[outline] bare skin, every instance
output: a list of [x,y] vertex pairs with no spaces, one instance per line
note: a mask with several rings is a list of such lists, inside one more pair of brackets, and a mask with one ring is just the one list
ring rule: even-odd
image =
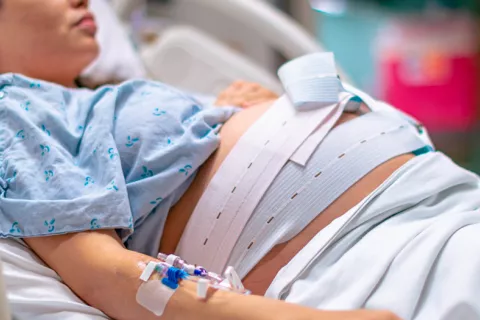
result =
[[[195,285],[184,281],[167,306],[166,312],[162,318],[156,317],[136,302],[135,295],[140,284],[139,277],[142,271],[141,265],[153,258],[126,249],[113,229],[48,237],[24,239],[30,248],[51,268],[57,272],[71,289],[88,304],[99,309],[114,319],[159,319],[172,320],[183,319],[214,320],[218,319],[241,320],[293,319],[342,320],[397,320],[390,312],[374,311],[325,312],[254,296],[239,296],[224,292],[215,292],[207,302],[196,299]],[[74,87],[76,77],[98,56],[99,48],[95,38],[96,28],[88,11],[89,0],[0,0],[0,7],[0,37],[1,43],[9,45],[0,46],[0,73],[12,72],[56,83],[68,87]],[[219,98],[218,104],[237,104],[245,108],[267,99],[275,98],[272,94],[255,84],[236,84]],[[242,123],[236,120],[226,127],[221,149],[206,166],[215,167],[236,140],[254,118]],[[252,107],[253,114],[266,107]],[[204,169],[202,175],[208,177],[213,173]],[[195,184],[202,184],[201,179]]]
[[88,12],[89,0],[2,0],[0,8],[0,30],[5,31],[0,34],[0,42],[6,45],[0,47],[0,73],[13,72],[23,74],[27,76],[57,83],[69,87],[73,87],[75,79],[82,72],[84,68],[96,58],[99,52],[99,48],[95,38],[95,33],[92,27],[87,26],[85,16]]

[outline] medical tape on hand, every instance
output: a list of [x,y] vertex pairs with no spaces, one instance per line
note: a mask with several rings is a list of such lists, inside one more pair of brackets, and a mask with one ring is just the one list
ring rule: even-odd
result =
[[165,310],[168,303],[176,291],[165,285],[159,280],[150,280],[142,283],[137,292],[136,299],[137,303],[157,316],[162,316]]
[[168,303],[174,294],[179,280],[178,277],[180,273],[175,271],[179,270],[173,267],[168,270],[168,278],[149,280],[155,272],[158,263],[151,261],[147,265],[140,277],[142,283],[137,291],[136,298],[137,303],[157,316],[162,316]]

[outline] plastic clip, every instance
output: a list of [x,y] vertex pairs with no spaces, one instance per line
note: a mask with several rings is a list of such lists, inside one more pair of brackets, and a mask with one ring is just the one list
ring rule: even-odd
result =
[[229,266],[224,273],[225,278],[228,282],[230,286],[234,291],[241,292],[245,291],[245,287],[244,287],[240,278],[237,273],[233,267]]

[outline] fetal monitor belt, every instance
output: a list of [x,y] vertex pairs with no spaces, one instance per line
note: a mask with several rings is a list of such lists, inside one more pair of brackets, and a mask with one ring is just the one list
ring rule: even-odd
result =
[[[225,159],[200,199],[188,223],[175,253],[193,263],[200,264],[215,272],[221,273],[225,268],[236,244],[255,209],[271,184],[288,161],[304,166],[338,120],[350,102],[358,100],[364,103],[374,112],[385,113],[388,108],[362,92],[348,85],[333,85],[332,72],[334,68],[333,55],[315,54],[293,60],[278,71],[287,93],[275,102],[242,136]],[[332,84],[325,95],[314,91],[312,79],[316,79],[321,82],[326,81]],[[415,148],[429,144],[413,135],[402,152],[409,152]],[[405,124],[405,131],[414,130],[407,118],[399,115],[394,110],[389,117],[397,119],[400,128]],[[308,69],[309,62],[317,60],[317,69],[312,71]],[[301,89],[301,82],[308,81],[305,90]],[[308,108],[301,107],[308,103]]]
[[[213,178],[197,205],[178,246],[176,254],[196,263],[200,263],[206,267],[216,272],[222,272],[226,266],[229,255],[255,208],[270,185],[285,164],[305,141],[323,124],[333,127],[334,121],[332,117],[342,112],[343,104],[335,104],[314,110],[303,112],[298,112],[293,108],[289,99],[285,96],[277,101],[241,138],[226,158]],[[323,137],[314,137],[317,144],[329,132],[327,130],[321,133]],[[304,158],[308,158],[308,152],[314,152],[308,148],[306,152],[301,154]],[[226,190],[225,186],[233,186]]]

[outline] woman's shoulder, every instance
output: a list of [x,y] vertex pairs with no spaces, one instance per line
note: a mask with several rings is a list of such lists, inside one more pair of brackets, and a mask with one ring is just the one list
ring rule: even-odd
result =
[[42,89],[42,91],[64,91],[73,94],[94,94],[108,92],[122,93],[124,95],[133,95],[137,94],[145,97],[151,95],[174,95],[180,97],[191,99],[194,99],[194,96],[189,94],[182,90],[161,82],[145,79],[133,79],[114,84],[105,84],[94,88],[80,87],[66,87],[60,84],[47,81],[26,76],[22,74],[14,73],[5,73],[0,75],[0,88],[6,86],[12,86],[21,89]]

